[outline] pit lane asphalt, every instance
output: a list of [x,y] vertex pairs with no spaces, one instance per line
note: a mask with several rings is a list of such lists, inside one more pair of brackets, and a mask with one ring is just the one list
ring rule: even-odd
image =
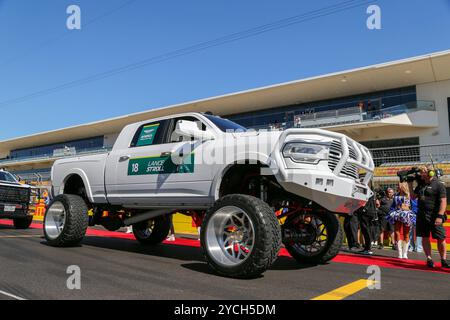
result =
[[[360,279],[367,279],[367,266],[332,262],[326,265],[315,266],[301,265],[291,258],[279,257],[276,263],[260,278],[249,280],[242,280],[223,278],[212,273],[204,261],[200,248],[164,244],[154,247],[143,247],[133,240],[92,236],[86,237],[81,246],[73,248],[54,248],[46,245],[40,229],[18,230],[8,226],[0,225],[0,299],[13,299],[19,297],[27,299],[219,299],[282,299],[310,299]],[[348,299],[450,299],[450,273],[445,274],[421,271],[386,268],[381,268],[381,290],[364,289],[346,298]],[[78,265],[81,269],[81,290],[68,290],[66,286],[68,275],[66,271],[69,265]],[[389,255],[396,254],[391,249],[377,252]],[[420,255],[414,256],[419,260]]]

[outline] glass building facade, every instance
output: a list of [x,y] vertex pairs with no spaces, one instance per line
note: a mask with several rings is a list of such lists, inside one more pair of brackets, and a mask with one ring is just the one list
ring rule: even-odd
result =
[[247,128],[258,128],[275,124],[280,124],[294,121],[295,117],[303,115],[335,110],[344,109],[360,106],[370,111],[377,110],[381,110],[417,101],[416,86],[407,87],[351,96],[340,98],[300,104],[296,105],[283,106],[240,114],[228,115],[223,116]]
[[98,136],[91,138],[71,141],[28,148],[13,150],[10,153],[10,159],[16,159],[29,158],[49,156],[53,156],[53,153],[55,150],[67,148],[74,148],[77,152],[99,148],[103,148],[104,142],[104,136]]

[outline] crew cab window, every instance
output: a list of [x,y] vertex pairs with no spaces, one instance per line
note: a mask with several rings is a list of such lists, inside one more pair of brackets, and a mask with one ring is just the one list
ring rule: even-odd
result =
[[163,143],[164,133],[166,129],[168,121],[163,119],[162,121],[154,122],[142,125],[136,132],[131,143],[130,147],[140,147],[153,145],[157,145]]
[[209,115],[205,115],[208,119],[216,125],[221,131],[226,132],[230,131],[234,132],[235,131],[239,131],[244,132],[248,129],[232,121],[217,116]]
[[175,132],[176,126],[178,121],[183,121],[181,120],[190,121],[197,123],[198,128],[202,130],[202,131],[206,131],[206,126],[202,121],[195,117],[189,116],[186,117],[182,117],[173,119],[172,124],[171,124],[168,136],[168,143],[179,142],[185,141],[188,140],[190,141],[192,139],[186,139],[188,138],[179,135]]

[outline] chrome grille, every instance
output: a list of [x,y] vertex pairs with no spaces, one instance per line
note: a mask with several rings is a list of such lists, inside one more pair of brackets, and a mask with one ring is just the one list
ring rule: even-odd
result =
[[29,203],[30,199],[30,190],[27,188],[22,188],[11,186],[2,186],[4,185],[0,186],[0,202],[6,203],[15,204]]
[[[333,172],[341,158],[342,154],[342,149],[340,141],[334,140],[331,144],[330,149],[328,165]],[[359,179],[359,172],[358,167],[352,164],[345,164],[341,172],[344,175],[350,177],[354,179]],[[357,155],[353,147],[354,146],[349,145],[349,158],[356,160],[357,159]]]

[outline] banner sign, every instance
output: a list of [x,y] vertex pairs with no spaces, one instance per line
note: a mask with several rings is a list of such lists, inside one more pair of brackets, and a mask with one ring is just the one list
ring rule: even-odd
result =
[[[375,168],[374,175],[376,177],[386,177],[390,176],[395,177],[397,176],[397,172],[403,170],[407,170],[412,169],[413,165],[407,165],[409,166],[401,165],[394,166],[396,165],[388,167],[379,167]],[[450,164],[443,163],[435,164],[435,168],[442,169],[445,175],[450,174]]]
[[156,134],[160,125],[159,123],[157,124],[153,124],[144,126],[141,132],[138,140],[136,146],[140,147],[141,146],[145,146],[152,145]]
[[190,173],[194,173],[194,161],[195,157],[193,152],[189,155],[184,157],[182,164],[175,164],[172,160],[171,156],[163,157],[158,156],[156,157],[147,157],[130,159],[128,169],[128,176],[139,175],[166,174]]

